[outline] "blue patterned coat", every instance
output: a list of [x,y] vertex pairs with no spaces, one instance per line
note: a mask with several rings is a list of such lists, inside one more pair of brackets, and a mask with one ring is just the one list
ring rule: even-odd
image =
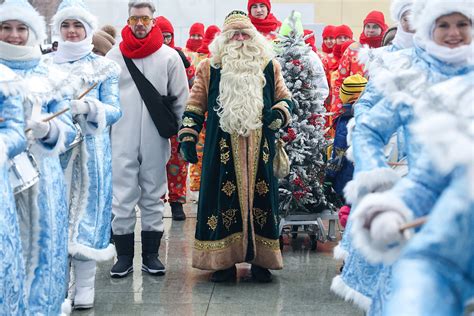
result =
[[[377,289],[371,308],[371,314],[380,315],[385,308],[386,301],[391,295],[393,283],[397,288],[396,301],[389,310],[399,312],[392,315],[459,315],[455,309],[462,309],[464,304],[473,294],[474,253],[473,240],[469,232],[469,227],[473,227],[472,217],[474,194],[474,187],[472,182],[474,178],[474,131],[472,127],[474,119],[474,106],[472,102],[474,95],[474,71],[464,74],[434,85],[426,84],[426,96],[415,103],[414,108],[415,114],[414,123],[410,129],[418,142],[423,144],[421,152],[408,176],[399,181],[392,189],[380,194],[369,195],[355,212],[357,232],[354,236],[354,241],[369,258],[393,262],[406,242],[391,243],[384,251],[372,249],[370,239],[363,238],[363,217],[367,210],[373,209],[398,211],[407,221],[430,214],[430,221],[415,238],[409,242],[401,263],[397,263],[393,275],[390,265],[379,275]],[[444,276],[440,270],[451,271]]]
[[[31,314],[58,315],[65,297],[66,289],[67,255],[67,235],[68,215],[64,177],[59,159],[59,153],[75,138],[75,133],[70,112],[67,112],[51,121],[51,130],[55,130],[55,137],[48,136],[41,140],[30,139],[30,150],[36,159],[40,174],[39,182],[29,189],[20,193],[15,196],[18,211],[20,218],[20,229],[27,276],[27,286],[29,310]],[[5,64],[22,77],[28,89],[23,106],[26,119],[54,113],[70,106],[68,101],[63,100],[63,93],[69,85],[69,80],[67,75],[47,66],[44,62],[38,59],[27,61],[9,61],[0,59],[0,63]]]
[[3,120],[0,124],[0,208],[0,315],[23,315],[27,309],[27,304],[25,284],[25,269],[23,257],[17,254],[22,252],[19,224],[13,193],[10,185],[8,172],[9,164],[6,158],[12,158],[26,149],[26,139],[24,133],[24,119],[22,103],[22,92],[24,88],[19,77],[7,67],[0,65],[0,116]]
[[56,65],[61,69],[74,75],[80,83],[77,89],[71,97],[73,99],[95,83],[99,84],[84,97],[91,109],[89,114],[76,116],[75,120],[80,126],[84,135],[84,141],[78,146],[62,155],[61,160],[65,172],[69,190],[70,212],[69,243],[69,254],[76,258],[85,260],[90,259],[97,261],[110,260],[115,254],[115,247],[109,242],[110,238],[112,206],[112,172],[110,134],[110,127],[119,120],[122,114],[120,109],[118,80],[121,70],[116,63],[106,58],[90,53],[90,54],[72,63],[65,63]]
[[[426,95],[426,85],[432,85],[446,80],[452,77],[468,73],[474,67],[465,65],[457,67],[444,63],[434,58],[421,48],[416,46],[412,49],[408,49],[376,57],[377,68],[371,72],[371,79],[384,98],[362,116],[353,133],[353,142],[356,173],[354,179],[346,188],[346,197],[353,202],[357,202],[361,197],[370,192],[387,190],[398,180],[398,176],[387,164],[384,147],[394,132],[402,126],[404,129],[404,140],[409,166],[413,164],[420,152],[420,144],[413,139],[412,133],[407,127],[414,121],[413,104]],[[347,256],[343,273],[334,280],[332,288],[338,293],[347,298],[356,297],[355,302],[365,309],[369,308],[372,298],[377,295],[379,291],[389,291],[389,287],[380,289],[376,285],[385,273],[390,278],[390,268],[387,272],[383,264],[369,264],[365,258],[352,247],[350,234],[345,234],[345,241],[342,245],[346,247]],[[350,215],[346,231],[351,231],[352,222]],[[378,311],[371,308],[372,313],[376,315]],[[384,282],[381,286],[386,287]]]

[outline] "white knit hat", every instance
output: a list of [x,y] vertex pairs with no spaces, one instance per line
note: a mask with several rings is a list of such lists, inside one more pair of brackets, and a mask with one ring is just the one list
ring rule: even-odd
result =
[[2,4],[0,6],[0,23],[5,21],[12,20],[17,20],[23,23],[28,26],[29,30],[29,36],[27,46],[34,46],[43,43],[46,38],[46,30],[44,18],[31,6],[27,0],[7,0]]
[[404,13],[412,8],[413,4],[413,0],[392,0],[391,2],[390,13],[391,17],[394,22],[400,22],[401,18]]
[[98,23],[96,18],[88,9],[85,4],[83,0],[63,0],[59,6],[57,11],[52,20],[53,28],[54,32],[60,33],[60,28],[62,22],[68,19],[74,19],[78,20],[83,23],[85,27],[88,31],[87,37],[92,36],[92,34],[97,28]]
[[413,6],[412,13],[410,19],[410,25],[416,30],[416,37],[428,41],[432,40],[432,33],[434,28],[434,24],[437,19],[442,16],[458,12],[473,20],[474,16],[474,4],[473,0],[415,0]]

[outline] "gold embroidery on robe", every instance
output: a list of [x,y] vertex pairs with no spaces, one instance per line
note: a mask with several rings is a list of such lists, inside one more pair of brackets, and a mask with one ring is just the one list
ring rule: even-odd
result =
[[238,211],[237,209],[230,209],[226,211],[222,211],[221,216],[222,214],[223,223],[227,230],[229,230],[231,225],[235,223],[237,223],[236,215]]
[[236,188],[235,184],[230,181],[227,181],[223,187],[222,190],[228,197],[232,196],[236,189]]
[[223,239],[214,241],[205,241],[195,240],[194,243],[194,248],[198,250],[210,251],[223,249],[228,247],[233,243],[241,241],[243,237],[242,238],[242,233],[237,233],[232,235],[231,235]]
[[270,239],[257,235],[255,235],[255,240],[257,245],[260,245],[266,248],[276,251],[280,250],[279,240],[278,239],[276,240]]
[[218,218],[216,216],[212,215],[213,216],[208,217],[207,225],[209,226],[211,230],[215,231],[215,230],[217,227],[218,222]]
[[253,214],[254,220],[259,226],[260,224],[261,229],[263,229],[263,226],[266,224],[267,220],[267,216],[268,212],[263,210],[259,208],[254,208],[253,210]]
[[269,191],[269,187],[267,183],[263,180],[257,182],[256,187],[257,193],[261,196],[266,195]]
[[267,164],[269,160],[269,147],[267,139],[265,137],[264,142],[262,154],[262,158],[265,164]]

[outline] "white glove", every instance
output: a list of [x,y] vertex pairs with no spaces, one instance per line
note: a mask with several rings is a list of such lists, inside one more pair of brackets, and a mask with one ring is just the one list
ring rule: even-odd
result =
[[45,122],[33,120],[27,120],[27,124],[26,125],[27,129],[31,129],[32,134],[35,139],[41,139],[47,136],[47,135],[50,130],[50,124],[49,122]]
[[400,232],[400,226],[406,222],[405,218],[399,213],[394,211],[387,211],[378,215],[371,221],[370,228],[370,237],[373,241],[374,245],[383,248],[404,242],[407,238],[403,232]]
[[74,115],[84,114],[88,114],[90,111],[90,107],[87,101],[79,100],[72,100],[70,104],[72,113]]

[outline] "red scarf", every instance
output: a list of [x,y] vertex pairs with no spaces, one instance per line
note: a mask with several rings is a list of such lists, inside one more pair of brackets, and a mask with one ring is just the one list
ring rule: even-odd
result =
[[322,47],[322,51],[328,54],[332,53],[335,46],[334,46],[331,48],[328,47],[324,42],[323,40]]
[[193,39],[189,38],[186,43],[186,48],[191,51],[194,52],[196,52],[199,47],[201,47],[203,40],[204,39]]
[[269,13],[265,19],[258,19],[249,14],[249,16],[252,23],[260,33],[265,34],[267,34],[271,32],[275,32],[281,25],[281,22],[271,13]]
[[161,31],[158,26],[153,26],[149,34],[145,38],[141,39],[135,37],[131,30],[129,26],[125,26],[122,30],[122,41],[119,46],[122,54],[131,59],[140,59],[148,56],[154,53],[160,49],[163,44],[163,36]]
[[371,48],[377,48],[382,46],[383,35],[386,32],[382,31],[381,35],[372,37],[367,37],[363,31],[361,35],[360,36],[360,43],[364,45],[365,44],[369,46]]

